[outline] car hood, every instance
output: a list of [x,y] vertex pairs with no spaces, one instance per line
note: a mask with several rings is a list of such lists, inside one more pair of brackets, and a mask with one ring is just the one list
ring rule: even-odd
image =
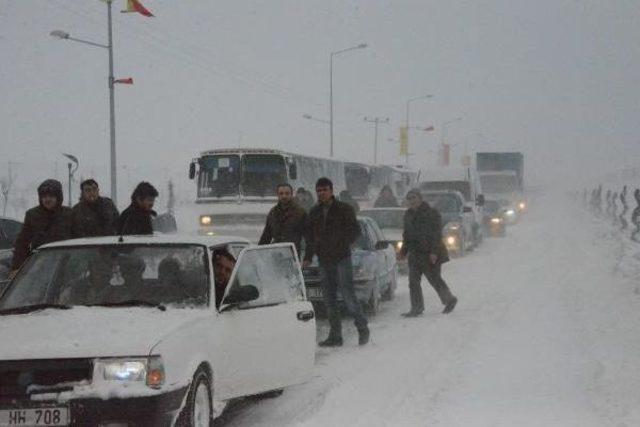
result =
[[441,214],[443,226],[450,222],[456,221],[458,222],[462,222],[462,217],[459,213],[455,212],[442,212]]
[[102,307],[75,307],[67,310],[48,309],[32,313],[0,316],[0,360],[110,357],[147,355],[150,351],[162,338],[191,323],[210,314],[209,310],[168,308],[164,311],[151,307],[106,308]]
[[386,228],[382,230],[386,239],[392,241],[402,241],[403,239],[403,230],[400,228]]

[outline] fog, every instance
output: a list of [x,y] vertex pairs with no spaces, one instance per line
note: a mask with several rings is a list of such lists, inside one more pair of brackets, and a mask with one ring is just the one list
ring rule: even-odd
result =
[[[183,2],[152,0],[146,5],[156,17],[116,13],[114,17],[115,78],[134,77],[134,86],[116,86],[116,113],[120,200],[124,200],[137,180],[148,179],[160,185],[170,177],[193,199],[193,186],[186,179],[187,162],[203,149],[239,146],[273,147],[316,156],[328,156],[328,130],[326,124],[303,119],[302,114],[328,119],[328,53],[363,42],[370,47],[334,58],[335,156],[372,163],[373,128],[364,116],[390,117],[390,125],[380,125],[381,161],[401,164],[397,144],[387,139],[398,138],[398,127],[404,123],[406,99],[428,93],[435,98],[412,103],[411,122],[415,125],[435,125],[435,132],[411,134],[412,165],[433,165],[444,122],[460,116],[464,120],[449,126],[447,141],[452,144],[452,163],[458,161],[466,144],[469,151],[484,149],[523,151],[527,157],[528,183],[553,184],[570,179],[578,181],[632,164],[638,157],[638,87],[636,83],[640,49],[637,44],[639,11],[633,2],[567,1],[481,1],[437,2],[418,1],[216,2]],[[66,164],[61,152],[73,153],[81,160],[79,175],[96,177],[108,187],[108,102],[106,86],[107,59],[105,50],[51,38],[48,32],[60,28],[79,38],[106,43],[106,9],[99,1],[63,0],[0,1],[0,49],[3,59],[0,74],[2,149],[1,175],[6,175],[7,161],[15,162],[19,185],[25,188],[48,176],[65,177]]]

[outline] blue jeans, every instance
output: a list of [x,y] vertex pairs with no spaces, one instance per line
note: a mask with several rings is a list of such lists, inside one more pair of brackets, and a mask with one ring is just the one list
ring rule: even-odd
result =
[[329,263],[325,264],[321,262],[319,266],[323,269],[324,275],[322,284],[325,303],[326,308],[331,330],[330,336],[334,338],[342,338],[341,318],[337,298],[337,292],[339,288],[348,312],[354,317],[355,326],[360,330],[366,329],[368,323],[362,307],[356,296],[353,281],[353,274],[351,257],[347,256],[336,263]]

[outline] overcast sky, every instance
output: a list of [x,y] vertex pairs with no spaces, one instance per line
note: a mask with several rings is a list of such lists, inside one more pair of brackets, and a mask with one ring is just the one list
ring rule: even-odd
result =
[[[150,19],[137,14],[114,13],[116,78],[133,77],[135,85],[116,87],[118,158],[121,169],[120,200],[124,200],[137,180],[147,178],[162,187],[171,176],[182,190],[196,193],[185,177],[189,160],[203,149],[237,146],[268,147],[327,157],[329,134],[326,124],[302,119],[304,113],[328,119],[329,52],[365,42],[370,47],[336,57],[334,67],[336,156],[369,162],[373,159],[373,129],[364,116],[390,117],[390,124],[381,126],[381,157],[385,163],[400,163],[397,145],[388,138],[397,138],[408,98],[432,92],[434,99],[413,103],[411,116],[414,125],[435,125],[435,132],[412,135],[413,166],[432,165],[444,122],[460,116],[464,120],[449,127],[448,140],[454,145],[452,159],[457,162],[467,142],[470,150],[516,150],[526,152],[527,181],[535,183],[597,174],[636,163],[640,157],[638,109],[640,64],[640,10],[636,1],[556,0],[523,1],[513,0],[434,1],[426,0],[211,1],[141,0],[156,16]],[[0,120],[2,157],[0,175],[6,174],[6,160],[16,161],[21,181],[40,179],[56,173],[63,178],[64,160],[59,153],[68,151],[80,157],[82,175],[99,177],[107,190],[108,139],[107,51],[49,37],[50,30],[63,29],[78,37],[106,43],[106,5],[99,0],[0,0]],[[122,10],[125,0],[114,2],[114,11]]]

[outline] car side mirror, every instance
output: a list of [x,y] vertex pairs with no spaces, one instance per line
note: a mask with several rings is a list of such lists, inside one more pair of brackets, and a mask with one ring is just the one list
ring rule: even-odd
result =
[[375,250],[383,250],[388,248],[389,246],[389,242],[387,241],[378,241],[375,246]]
[[472,208],[468,206],[464,206],[463,209],[463,213],[472,213],[473,211],[473,209]]
[[485,202],[485,198],[484,195],[481,194],[476,197],[476,205],[481,207],[484,206]]
[[195,162],[191,162],[190,164],[189,171],[189,179],[192,180],[195,178],[196,172],[196,166]]
[[297,178],[297,165],[295,162],[291,162],[289,165],[289,178],[293,180],[296,180]]

